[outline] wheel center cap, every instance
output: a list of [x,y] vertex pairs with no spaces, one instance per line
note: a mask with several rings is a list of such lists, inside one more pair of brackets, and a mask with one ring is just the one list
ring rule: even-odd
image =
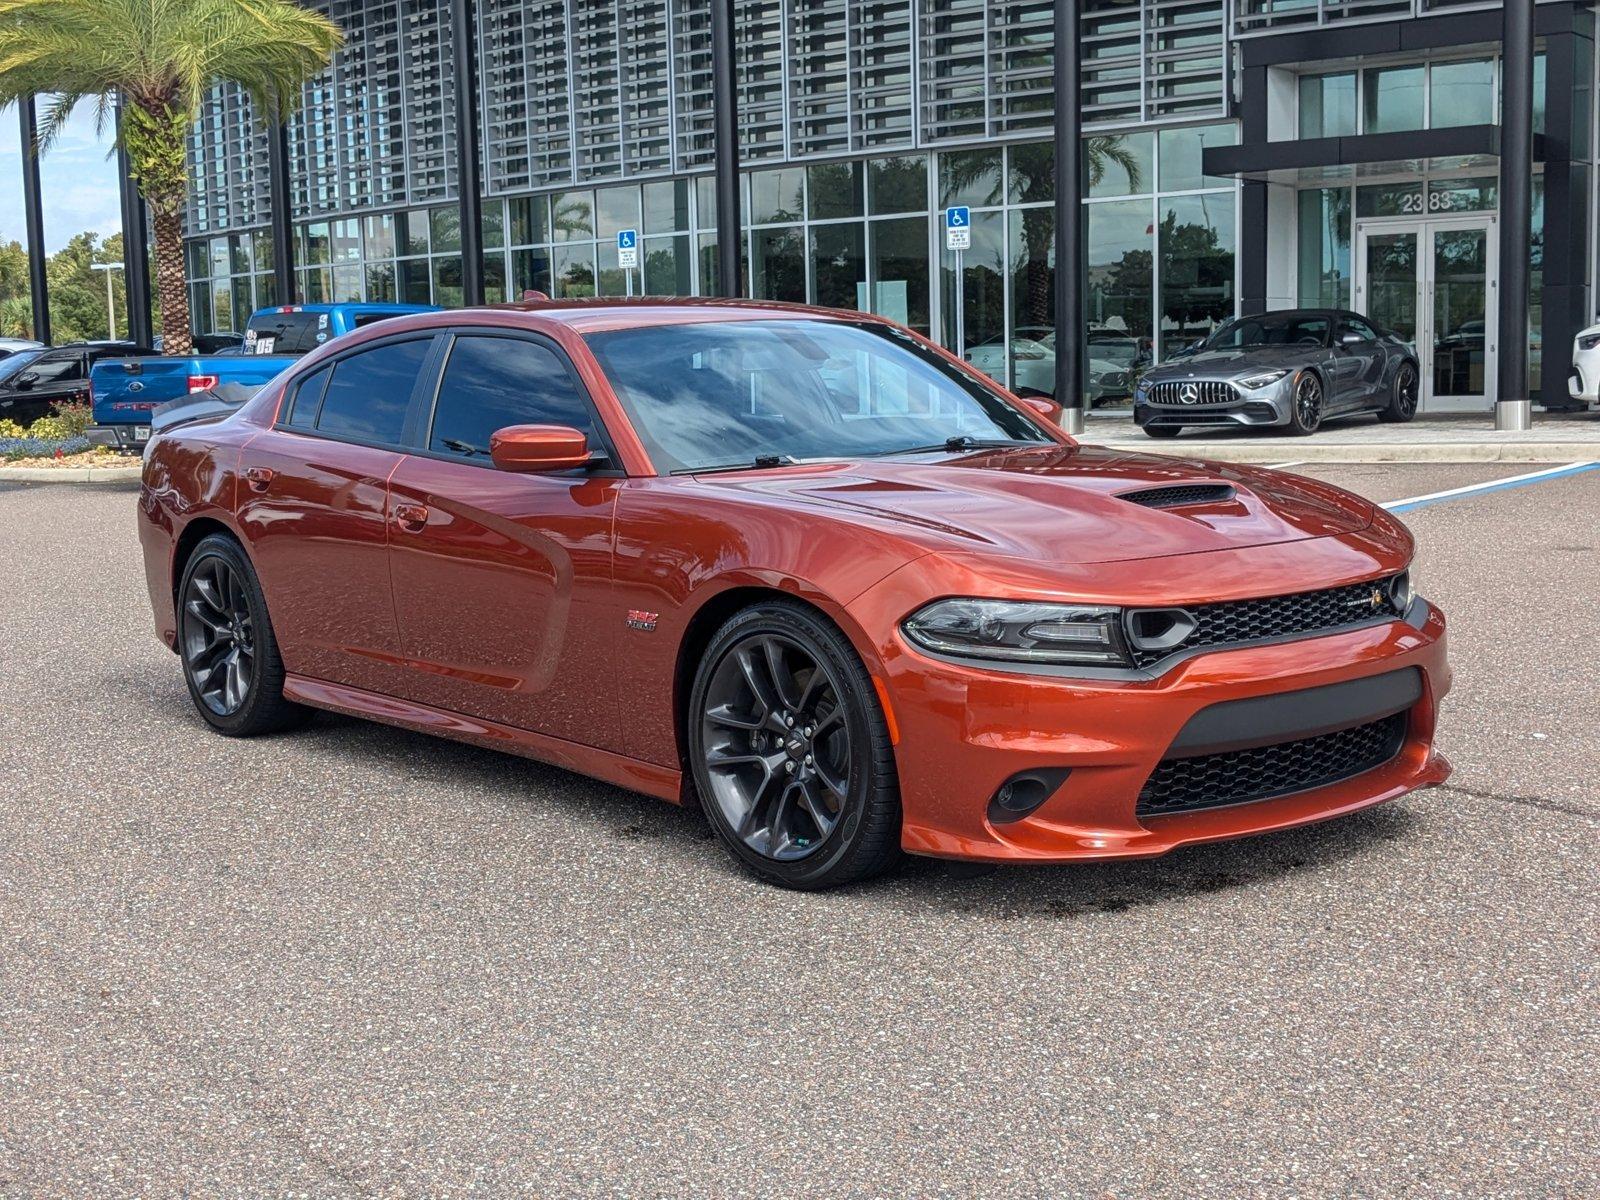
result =
[[795,759],[802,759],[808,751],[807,739],[801,734],[796,733],[791,735],[785,743],[784,747],[789,756]]

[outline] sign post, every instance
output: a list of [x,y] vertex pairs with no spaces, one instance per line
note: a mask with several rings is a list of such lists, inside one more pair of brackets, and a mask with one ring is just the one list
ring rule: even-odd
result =
[[617,233],[617,245],[619,265],[625,272],[626,296],[633,296],[633,272],[639,265],[638,237],[636,229],[623,229]]
[[964,251],[971,247],[971,215],[969,206],[952,206],[945,209],[946,249],[954,253],[956,282],[955,311],[956,352],[958,357],[965,359],[965,302]]

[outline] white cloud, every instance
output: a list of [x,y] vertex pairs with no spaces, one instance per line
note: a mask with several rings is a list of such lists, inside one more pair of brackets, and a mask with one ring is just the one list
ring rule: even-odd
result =
[[[94,130],[94,108],[92,100],[82,103],[50,149],[40,159],[46,249],[53,254],[77,234],[90,229],[104,237],[121,231],[117,167],[114,157],[106,157],[112,148],[111,129],[101,138]],[[19,117],[15,106],[0,113],[0,239],[26,242],[21,182],[22,172]]]

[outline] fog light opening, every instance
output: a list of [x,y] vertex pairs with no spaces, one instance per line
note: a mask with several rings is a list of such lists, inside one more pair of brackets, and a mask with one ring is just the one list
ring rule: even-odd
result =
[[993,826],[1013,823],[1029,816],[1060,788],[1070,773],[1070,768],[1041,768],[1018,773],[1010,778],[995,792],[988,805],[988,820]]

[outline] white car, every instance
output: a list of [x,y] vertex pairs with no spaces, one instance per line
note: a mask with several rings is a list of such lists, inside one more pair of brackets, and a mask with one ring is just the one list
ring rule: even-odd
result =
[[[1014,391],[1020,395],[1053,397],[1055,390],[1055,331],[1046,327],[1019,327],[1010,342],[1010,353],[1014,368]],[[1117,360],[1123,356],[1114,350],[1102,355],[1092,335],[1089,346],[1089,382],[1087,392],[1088,407],[1093,407],[1107,400],[1124,399],[1132,394],[1132,365]],[[967,359],[980,370],[1003,385],[1006,367],[1006,344],[1003,338],[996,337],[968,349]],[[1136,350],[1137,344],[1131,339],[1124,339]]]
[[1600,402],[1600,323],[1589,327],[1579,333],[1574,340],[1571,373],[1569,379],[1569,396],[1589,404]]
[[13,338],[0,338],[0,360],[23,350],[43,349],[43,343],[27,339]]

